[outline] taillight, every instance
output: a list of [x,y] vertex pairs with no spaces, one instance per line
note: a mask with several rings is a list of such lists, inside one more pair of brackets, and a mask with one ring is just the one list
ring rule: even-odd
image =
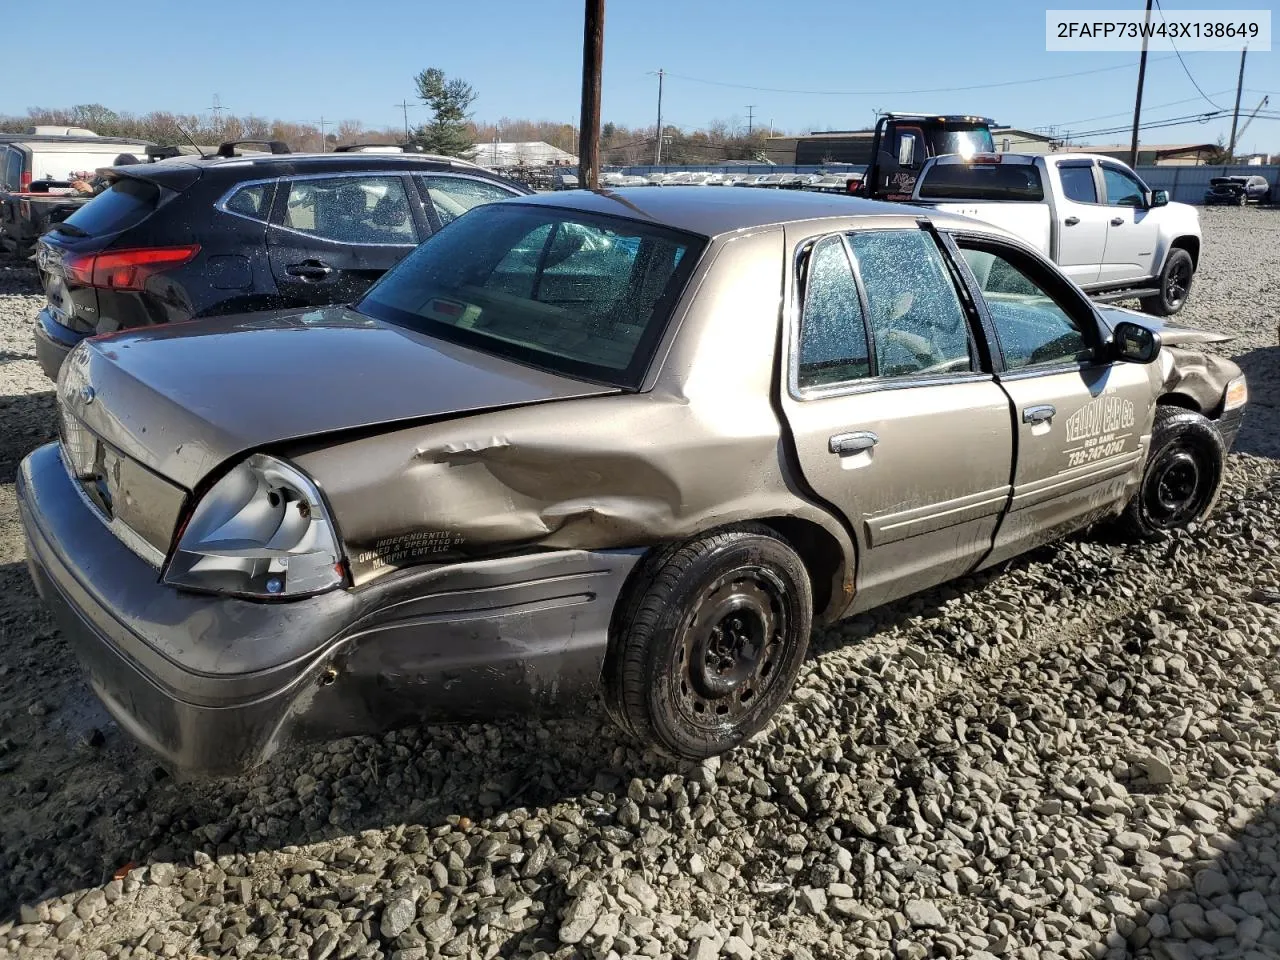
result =
[[75,283],[86,286],[93,286],[93,270],[95,258],[94,254],[65,254],[61,261],[62,273],[66,279]]
[[147,280],[153,275],[189,262],[201,250],[199,245],[175,247],[134,249],[94,254],[67,254],[62,261],[64,276],[77,283],[102,289],[129,291],[142,291]]
[[32,182],[32,173],[25,171],[20,174],[19,192],[28,192]]

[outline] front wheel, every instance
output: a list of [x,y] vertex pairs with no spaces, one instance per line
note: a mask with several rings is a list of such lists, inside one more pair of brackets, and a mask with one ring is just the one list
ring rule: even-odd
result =
[[619,607],[605,669],[605,702],[611,717],[630,734],[673,757],[698,760],[727,751],[760,730],[788,696],[806,652],[812,620],[812,590],[806,568],[793,549],[766,528],[751,526],[707,534],[652,554],[637,573],[628,602]]
[[1150,449],[1140,486],[1121,517],[1120,522],[1127,532],[1141,539],[1151,539],[1203,519],[1212,509],[1217,499],[1222,481],[1225,451],[1221,438],[1211,421],[1197,412],[1175,407],[1157,407]]
[[1184,306],[1189,295],[1193,279],[1195,266],[1189,251],[1175,246],[1169,253],[1159,279],[1159,292],[1153,296],[1142,298],[1140,302],[1144,312],[1159,316],[1170,316],[1179,312]]

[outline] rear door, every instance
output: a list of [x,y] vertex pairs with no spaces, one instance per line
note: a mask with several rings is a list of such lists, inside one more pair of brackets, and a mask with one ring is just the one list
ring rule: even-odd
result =
[[988,328],[994,332],[998,381],[1012,401],[1017,453],[1011,504],[995,538],[994,549],[983,565],[989,566],[1090,523],[1129,497],[1140,476],[1154,411],[1156,366],[1104,361],[1101,327],[1090,303],[1047,264],[1018,247],[986,238],[960,235],[956,239],[960,254],[973,277]]
[[1074,159],[1049,163],[1051,175],[1057,177],[1057,222],[1054,226],[1058,237],[1056,262],[1065,274],[1078,284],[1085,285],[1099,282],[1108,235],[1110,214],[1103,203],[1097,180],[1094,161],[1086,159]]
[[406,175],[349,173],[294,178],[280,181],[267,233],[268,258],[277,290],[288,303],[304,306],[352,302],[418,244],[425,234],[409,200],[411,186]]
[[1106,247],[1100,281],[1110,283],[1138,280],[1152,276],[1156,271],[1154,259],[1159,229],[1147,206],[1147,189],[1136,176],[1117,164],[1101,161],[1099,165],[1104,186],[1106,209],[1109,215]]
[[788,239],[802,248],[796,285],[801,292],[797,323],[789,333],[789,363],[782,403],[803,475],[811,489],[846,517],[860,545],[855,607],[862,610],[961,574],[974,567],[991,547],[995,528],[1007,504],[1013,452],[1009,400],[983,365],[952,271],[931,232],[914,227]]

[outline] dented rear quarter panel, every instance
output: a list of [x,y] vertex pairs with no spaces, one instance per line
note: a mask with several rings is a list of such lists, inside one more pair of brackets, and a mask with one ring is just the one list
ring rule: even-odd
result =
[[798,518],[822,528],[840,545],[845,568],[833,573],[832,607],[848,605],[855,551],[842,523],[806,497],[790,464],[789,445],[775,405],[784,257],[782,229],[771,227],[720,237],[709,246],[674,315],[640,392],[563,400],[398,428],[373,435],[293,447],[288,453],[325,491],[343,539],[355,585],[363,585],[401,567],[544,549],[606,549],[650,546],[734,522],[771,518]]

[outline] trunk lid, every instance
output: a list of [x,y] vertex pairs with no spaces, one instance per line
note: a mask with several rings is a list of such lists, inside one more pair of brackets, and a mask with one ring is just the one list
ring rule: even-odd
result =
[[342,306],[306,311],[280,311],[144,328],[89,340],[69,356],[59,380],[59,400],[64,413],[79,420],[104,441],[172,482],[191,490],[215,467],[238,454],[285,441],[547,401],[616,393],[620,389],[548,373],[370,318]]

